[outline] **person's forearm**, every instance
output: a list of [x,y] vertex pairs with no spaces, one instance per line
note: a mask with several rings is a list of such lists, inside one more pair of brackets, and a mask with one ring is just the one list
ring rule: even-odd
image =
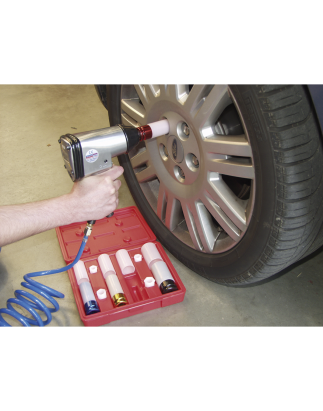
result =
[[70,224],[73,220],[73,207],[72,200],[69,195],[64,195],[60,197],[37,202],[17,205],[3,206],[0,207],[0,247],[2,246],[45,231],[62,225]]
[[123,172],[123,168],[119,166],[114,166],[109,170],[99,175],[95,175],[74,183],[72,190],[69,194],[60,197],[33,203],[0,207],[0,247],[2,246],[45,231],[60,226],[78,222],[101,219],[108,215],[115,210],[118,205],[118,191],[121,185],[120,180],[116,180]]

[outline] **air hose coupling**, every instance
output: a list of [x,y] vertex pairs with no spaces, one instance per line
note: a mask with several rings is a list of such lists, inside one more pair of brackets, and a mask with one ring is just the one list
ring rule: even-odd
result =
[[86,242],[87,240],[87,238],[91,235],[93,226],[94,225],[96,220],[90,220],[92,221],[88,221],[86,226],[84,230],[84,235],[86,238]]

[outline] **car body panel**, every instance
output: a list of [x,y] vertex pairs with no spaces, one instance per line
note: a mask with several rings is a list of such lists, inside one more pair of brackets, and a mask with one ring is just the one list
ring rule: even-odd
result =
[[308,88],[311,95],[314,106],[320,126],[321,130],[322,133],[323,131],[323,85],[308,85]]

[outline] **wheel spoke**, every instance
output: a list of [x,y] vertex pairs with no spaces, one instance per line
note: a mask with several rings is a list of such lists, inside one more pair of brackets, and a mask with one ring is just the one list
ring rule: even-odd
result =
[[189,93],[189,87],[186,85],[175,85],[171,84],[173,85],[168,85],[167,90],[168,93],[172,100],[178,101],[179,103],[184,104],[188,97]]
[[208,210],[205,206],[202,201],[196,201],[196,210],[198,218],[199,223],[197,227],[201,241],[206,252],[212,252],[214,248],[217,239],[220,233],[215,226],[212,220],[212,218]]
[[134,86],[139,98],[141,101],[146,110],[147,110],[148,106],[149,106],[149,102],[148,102],[145,89],[143,85],[136,85]]
[[135,120],[125,113],[122,113],[121,116],[122,124],[127,126],[138,127],[142,124],[140,123],[139,123]]
[[166,211],[165,224],[168,228],[171,231],[175,231],[174,230],[183,220],[183,215],[180,201],[171,195],[169,193],[167,200]]
[[189,93],[187,99],[184,104],[185,104],[185,109],[194,116],[201,107],[202,103],[204,103],[205,99],[209,93],[213,86],[209,85],[194,85]]
[[167,89],[168,86],[166,85],[159,85],[160,94],[161,98],[165,98],[166,97]]
[[134,169],[147,163],[149,159],[148,149],[143,149],[145,150],[141,151],[131,158],[131,164],[133,168]]
[[221,154],[235,156],[251,157],[252,154],[251,147],[245,135],[229,135],[221,136],[223,135],[218,135],[213,137],[204,139],[203,144],[203,148],[207,153]]
[[145,89],[147,98],[149,101],[150,102],[155,98],[157,98],[160,94],[160,90],[158,85],[145,85]]
[[194,122],[200,130],[205,127],[209,127],[215,124],[219,118],[223,111],[232,101],[229,94],[227,85],[215,85],[210,92],[206,98],[200,109],[197,113],[194,118]]
[[160,182],[158,194],[157,207],[157,214],[161,221],[164,221],[165,219],[167,202],[167,198],[166,189],[165,185],[161,182]]
[[122,99],[121,102],[121,106],[122,110],[132,118],[136,120],[137,122],[142,123],[145,116],[146,112],[144,108],[139,102],[139,100],[135,99]]
[[227,217],[229,219],[242,231],[246,231],[246,221],[245,202],[237,197],[217,173],[210,173],[208,178],[209,186],[207,197],[211,199],[215,204],[217,204]]
[[[183,210],[185,221],[189,231],[190,236],[195,248],[198,250],[202,251],[203,249],[203,244],[200,238],[195,220],[192,212],[189,205],[187,203],[183,208]],[[197,213],[195,213],[196,220],[198,221]],[[194,204],[192,208],[196,208]]]
[[138,182],[141,183],[148,181],[150,181],[156,178],[156,172],[154,168],[155,167],[149,166],[148,167],[143,170],[142,170],[135,174]]
[[205,206],[215,219],[224,231],[236,242],[240,240],[241,236],[241,235],[240,231],[226,215],[221,209],[211,198],[206,195],[202,198]]
[[208,171],[215,172],[226,175],[250,179],[254,179],[255,175],[254,172],[254,168],[252,164],[250,159],[247,158],[229,157],[226,159],[221,158],[217,158],[217,155],[213,155],[209,154],[207,161],[207,167]]

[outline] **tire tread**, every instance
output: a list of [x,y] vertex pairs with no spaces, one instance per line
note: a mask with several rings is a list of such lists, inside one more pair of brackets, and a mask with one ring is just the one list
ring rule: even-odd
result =
[[316,250],[323,244],[322,206],[323,202],[323,159],[321,135],[303,86],[254,86],[257,94],[271,140],[277,180],[276,193],[276,211],[267,246],[258,260],[249,271],[229,280],[224,279],[217,281],[228,285],[253,283],[270,276],[278,272]]

